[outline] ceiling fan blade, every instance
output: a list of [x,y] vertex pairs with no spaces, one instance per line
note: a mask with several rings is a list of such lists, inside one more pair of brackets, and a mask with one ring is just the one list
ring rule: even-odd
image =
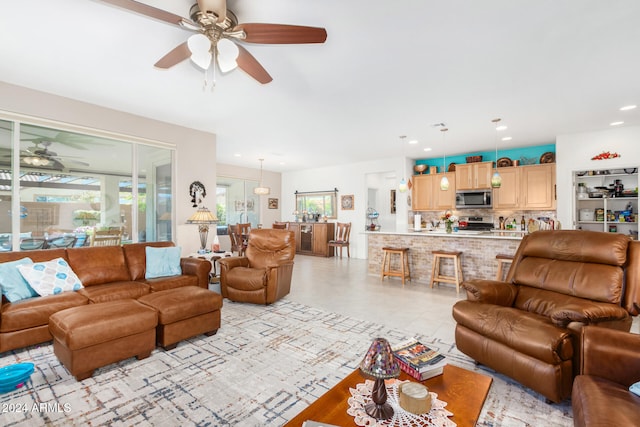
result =
[[239,51],[239,55],[236,60],[238,67],[244,71],[259,82],[263,84],[270,83],[273,79],[269,74],[255,58],[242,46],[238,45]]
[[173,49],[164,56],[153,65],[158,68],[167,69],[187,59],[191,56],[191,51],[189,50],[187,42],[184,42]]
[[198,6],[201,12],[212,12],[218,17],[217,22],[222,23],[226,18],[226,0],[197,0]]
[[179,25],[183,21],[191,22],[182,17],[166,11],[132,0],[102,0],[103,2],[111,4],[134,12],[176,25]]
[[90,164],[86,162],[77,160],[70,159],[66,156],[61,156],[63,157],[59,157],[51,158],[55,161],[60,162],[71,163],[84,166],[90,166]]
[[275,44],[293,44],[316,43],[325,43],[328,34],[324,28],[292,25],[260,23],[243,23],[235,27],[233,31],[242,30],[246,33],[246,37],[243,41],[252,43]]

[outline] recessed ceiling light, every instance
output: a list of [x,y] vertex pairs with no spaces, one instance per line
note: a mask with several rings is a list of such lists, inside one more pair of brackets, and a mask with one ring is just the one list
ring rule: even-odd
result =
[[409,143],[410,144],[414,145],[419,143],[418,142],[418,141],[414,139],[415,140],[410,140]]
[[432,148],[428,147],[427,147],[423,149],[425,150],[423,151],[428,152],[432,150]]
[[234,153],[234,157],[241,157],[241,154],[239,153]]
[[502,131],[507,129],[507,126],[503,125],[499,126],[497,126],[496,129],[498,131]]
[[512,137],[508,136],[504,137],[503,136],[502,141],[508,141],[512,140]]
[[610,126],[618,126],[623,124],[625,122],[621,121],[618,121],[610,123]]
[[632,110],[638,107],[635,105],[628,105],[620,108],[620,111],[625,111]]

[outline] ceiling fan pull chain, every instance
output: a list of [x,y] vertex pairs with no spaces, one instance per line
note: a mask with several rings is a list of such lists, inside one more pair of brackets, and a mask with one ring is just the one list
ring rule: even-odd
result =
[[213,92],[215,88],[216,84],[216,59],[218,54],[216,46],[214,46],[216,45],[212,46],[213,53],[211,61],[212,77],[213,75],[212,80],[211,92]]
[[202,89],[203,92],[206,91],[207,85],[208,85],[207,78],[207,70],[205,69],[203,70],[204,78]]

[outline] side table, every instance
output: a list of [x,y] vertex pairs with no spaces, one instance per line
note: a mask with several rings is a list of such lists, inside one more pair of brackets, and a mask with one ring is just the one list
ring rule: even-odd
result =
[[210,283],[214,279],[218,277],[216,263],[216,261],[224,257],[231,257],[234,253],[226,251],[225,252],[215,253],[217,252],[196,253],[198,252],[189,254],[189,257],[206,259],[212,263],[212,271],[210,275]]

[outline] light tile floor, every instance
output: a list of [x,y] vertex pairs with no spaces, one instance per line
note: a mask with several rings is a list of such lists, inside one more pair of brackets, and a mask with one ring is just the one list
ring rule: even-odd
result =
[[385,278],[382,282],[379,275],[370,275],[367,270],[367,260],[335,257],[327,258],[296,255],[291,292],[287,298],[297,302],[365,320],[371,321],[402,330],[423,334],[449,342],[454,342],[454,331],[455,323],[451,314],[451,308],[458,299],[465,298],[463,292],[457,298],[454,285],[441,285],[432,289],[425,283],[407,281],[403,287],[400,278]]
[[[291,291],[287,298],[296,302],[361,319],[376,322],[398,329],[442,339],[445,342],[455,343],[454,333],[455,323],[451,314],[452,305],[459,299],[467,299],[463,289],[457,297],[454,284],[442,284],[431,289],[426,282],[407,282],[403,287],[399,278],[386,278],[382,282],[379,275],[369,275],[367,268],[367,260],[335,257],[330,258],[296,255]],[[640,322],[636,316],[631,331],[640,334]]]

